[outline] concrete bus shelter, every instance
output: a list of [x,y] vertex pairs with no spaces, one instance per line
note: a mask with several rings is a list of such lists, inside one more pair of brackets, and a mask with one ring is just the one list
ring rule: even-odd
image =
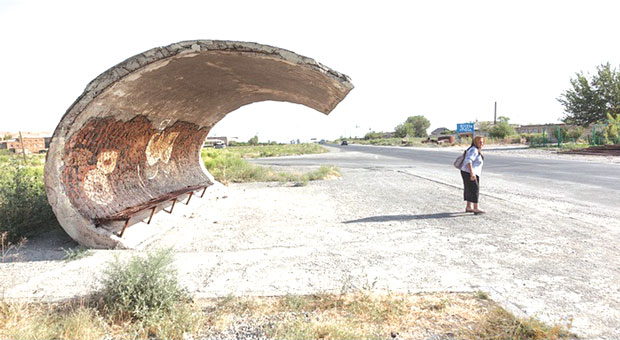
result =
[[99,248],[130,247],[123,239],[124,232],[131,225],[143,221],[149,223],[155,213],[167,207],[170,212],[178,200],[190,200],[193,195],[203,195],[215,182],[202,163],[200,153],[202,145],[211,128],[229,113],[245,105],[266,100],[282,101],[302,104],[328,115],[353,87],[348,77],[328,68],[313,60],[279,48],[247,42],[197,40],[180,42],[164,47],[158,47],[132,57],[106,71],[91,82],[63,116],[53,135],[45,167],[45,182],[48,199],[61,225],[70,236],[82,245]]

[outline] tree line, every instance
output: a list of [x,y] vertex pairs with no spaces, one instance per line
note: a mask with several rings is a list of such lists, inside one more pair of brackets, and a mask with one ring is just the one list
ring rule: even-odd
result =
[[610,63],[598,65],[595,74],[587,74],[582,71],[576,73],[575,77],[570,79],[570,88],[561,94],[557,100],[561,103],[564,108],[564,114],[563,121],[568,124],[586,127],[596,124],[604,127],[604,134],[607,139],[617,141],[619,137],[620,123],[620,71],[611,67]]

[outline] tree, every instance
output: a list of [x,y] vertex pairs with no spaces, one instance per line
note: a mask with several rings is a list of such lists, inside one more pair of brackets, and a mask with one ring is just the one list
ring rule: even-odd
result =
[[248,144],[253,145],[257,145],[258,143],[258,137],[256,134],[255,136],[251,138],[248,140]]
[[568,124],[572,124],[582,126],[587,126],[591,124],[606,121],[608,113],[615,115],[620,114],[620,72],[615,69],[613,70],[608,62],[597,67],[597,74],[592,76],[586,75],[581,72],[576,73],[576,78],[570,80],[572,88],[566,91],[557,99],[564,107],[565,116],[562,120]]
[[395,136],[399,138],[403,138],[407,136],[408,132],[406,127],[403,123],[399,124],[395,127]]
[[605,138],[610,142],[614,142],[618,143],[619,142],[620,132],[620,114],[616,114],[615,119],[611,114],[607,114],[608,122],[607,126],[605,128]]
[[405,122],[400,124],[396,126],[395,131],[395,135],[400,138],[406,137],[407,135],[411,136],[420,137],[424,137],[428,136],[427,130],[430,126],[430,121],[421,115],[416,116],[411,116],[407,118]]
[[516,133],[514,128],[509,124],[509,117],[501,116],[497,118],[498,123],[489,129],[489,136],[496,138],[504,138],[508,136],[514,135]]
[[488,122],[480,122],[479,125],[479,131],[484,132],[489,132],[492,127],[492,123]]

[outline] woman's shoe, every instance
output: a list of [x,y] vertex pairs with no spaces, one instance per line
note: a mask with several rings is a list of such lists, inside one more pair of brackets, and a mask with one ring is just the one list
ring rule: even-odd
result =
[[465,209],[466,214],[467,213],[471,213],[475,211],[472,209]]
[[473,211],[475,215],[485,214],[485,211],[479,210],[477,211]]

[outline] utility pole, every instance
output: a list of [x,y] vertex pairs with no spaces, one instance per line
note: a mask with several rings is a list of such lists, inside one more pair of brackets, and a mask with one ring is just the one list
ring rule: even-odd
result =
[[25,146],[24,148],[24,143],[21,131],[19,131],[19,133],[22,149],[24,161],[25,162],[27,161],[26,157]]
[[494,109],[494,125],[496,125],[497,115],[497,103],[495,100]]

